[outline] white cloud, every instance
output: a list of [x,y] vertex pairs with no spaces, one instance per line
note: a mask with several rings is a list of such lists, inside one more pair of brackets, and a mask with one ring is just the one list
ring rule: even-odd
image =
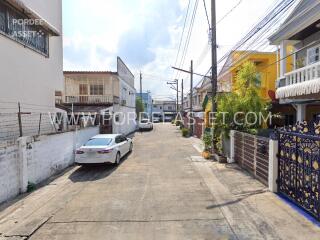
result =
[[[134,73],[142,70],[144,74],[144,90],[151,90],[154,95],[161,95],[174,94],[166,85],[166,80],[172,80],[172,73],[171,66],[175,61],[186,10],[189,0],[164,1],[150,0],[107,0],[69,0],[64,2],[64,46],[65,52],[64,69],[115,70],[116,57],[120,52],[124,60],[135,61],[134,64],[128,64]],[[219,46],[218,53],[220,57],[247,32],[250,28],[263,14],[266,10],[275,0],[244,0],[239,6],[218,25],[217,41]],[[196,71],[203,73],[207,71],[211,63],[208,41],[208,26],[202,1],[200,0],[191,40],[183,68],[188,69],[192,58],[195,62]],[[230,0],[228,1],[217,1],[217,19],[221,19],[239,0]],[[210,15],[210,1],[207,0],[207,7]],[[191,0],[190,14],[195,1]],[[188,74],[180,74],[183,78],[188,79]],[[133,48],[130,44],[132,40],[136,41]],[[137,79],[136,84],[137,90],[139,84]],[[185,87],[189,85],[186,79]],[[130,57],[129,52],[135,55]],[[168,33],[169,39],[165,38]],[[129,65],[136,65],[135,68]],[[200,79],[195,78],[195,82]]]

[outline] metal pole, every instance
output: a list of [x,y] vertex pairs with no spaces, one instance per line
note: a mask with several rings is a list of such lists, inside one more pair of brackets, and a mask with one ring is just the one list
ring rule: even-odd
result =
[[177,89],[177,95],[176,110],[176,116],[178,114],[179,102],[179,84],[177,83],[179,83],[177,79],[176,83]]
[[183,114],[184,109],[183,105],[184,95],[183,88],[184,88],[183,84],[185,83],[183,83],[184,81],[182,78],[181,87],[181,106],[180,111],[181,109],[181,114]]
[[22,126],[21,114],[21,110],[20,101],[18,104],[18,117],[19,131],[20,137],[24,136],[23,135]]
[[38,134],[40,137],[41,129],[41,125],[42,117],[42,113],[40,113],[40,116],[38,128]]
[[142,74],[140,71],[140,93],[141,101],[143,104],[142,97]]
[[193,60],[191,60],[190,75],[190,112],[189,117],[190,133],[191,137],[193,134],[193,127],[191,123],[191,117],[193,116],[192,111],[193,113]]

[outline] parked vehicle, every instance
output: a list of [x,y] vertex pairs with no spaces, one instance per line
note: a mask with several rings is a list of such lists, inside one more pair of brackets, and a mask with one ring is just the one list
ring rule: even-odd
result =
[[142,130],[152,130],[153,128],[153,123],[148,119],[142,119],[141,121],[140,119],[139,125],[139,129]]
[[160,122],[160,118],[158,117],[153,117],[153,123],[159,123]]
[[127,153],[131,152],[133,148],[133,144],[131,139],[124,136],[120,134],[101,134],[91,138],[88,142],[76,150],[75,155],[76,153],[75,162],[80,165],[94,163],[113,163],[117,166],[120,162],[121,158],[127,154]]
[[174,117],[169,116],[165,116],[164,118],[164,122],[171,122],[173,118]]

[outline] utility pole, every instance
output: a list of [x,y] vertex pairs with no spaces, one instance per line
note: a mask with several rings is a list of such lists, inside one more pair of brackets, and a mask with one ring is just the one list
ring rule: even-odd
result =
[[184,109],[183,105],[184,95],[184,91],[183,93],[184,89],[183,91],[184,85],[183,87],[184,81],[182,78],[181,87],[181,106],[180,111],[181,109],[181,114],[183,114]]
[[176,116],[178,114],[179,102],[179,86],[178,82],[179,84],[178,78],[176,82],[177,95],[176,110]]
[[193,115],[193,60],[191,60],[190,75],[190,111],[189,118],[190,132],[191,137],[193,134],[193,127],[191,123],[191,118]]
[[142,74],[140,70],[140,95],[142,103],[143,103],[142,94]]
[[[211,0],[211,39],[212,59],[212,64],[211,73],[212,71],[211,77],[212,97],[212,114],[213,118],[216,115],[214,115],[217,111],[216,97],[217,91],[217,56],[216,29],[216,2],[215,0]],[[216,150],[215,149],[214,133],[214,129],[212,129],[212,151]]]
[[[168,85],[172,85],[169,87],[177,92],[176,105],[176,114],[178,113],[179,99],[179,83],[178,79],[173,80],[175,81],[167,82]],[[175,85],[177,86],[174,86]]]

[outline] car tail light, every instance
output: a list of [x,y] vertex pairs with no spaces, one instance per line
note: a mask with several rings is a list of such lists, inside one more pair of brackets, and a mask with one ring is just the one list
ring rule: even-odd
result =
[[78,150],[76,150],[76,154],[84,154],[84,151]]
[[96,153],[102,154],[105,154],[113,152],[112,151],[112,149],[108,149],[110,150],[101,150]]

